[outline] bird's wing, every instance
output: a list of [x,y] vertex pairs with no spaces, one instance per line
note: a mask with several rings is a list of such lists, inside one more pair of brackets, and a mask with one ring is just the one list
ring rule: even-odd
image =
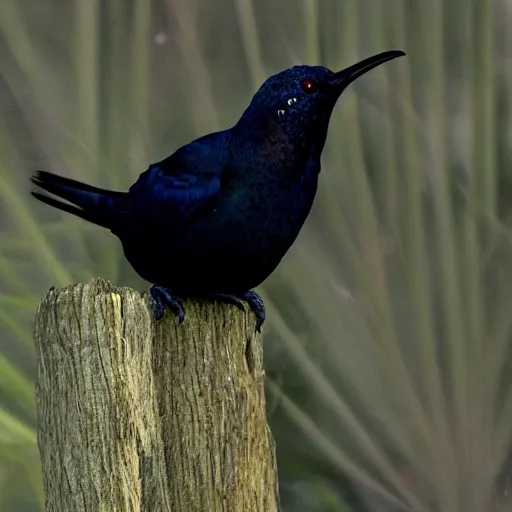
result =
[[143,173],[129,191],[131,212],[123,217],[130,224],[142,222],[149,227],[159,225],[168,228],[180,228],[194,217],[210,207],[220,191],[225,167],[225,153],[222,140],[216,133],[199,139],[179,149],[172,155],[159,163],[153,164]]

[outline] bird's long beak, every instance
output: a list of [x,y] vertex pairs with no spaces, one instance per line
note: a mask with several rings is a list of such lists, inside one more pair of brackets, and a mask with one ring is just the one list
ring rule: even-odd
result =
[[351,83],[359,77],[377,66],[395,58],[406,55],[403,51],[397,50],[393,50],[389,51],[386,51],[365,59],[355,64],[336,73],[335,76],[334,84],[336,88],[340,93]]

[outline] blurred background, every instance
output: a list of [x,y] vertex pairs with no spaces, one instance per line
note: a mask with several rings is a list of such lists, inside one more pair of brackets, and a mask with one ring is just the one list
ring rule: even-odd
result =
[[408,56],[383,65],[355,82],[343,95],[334,112],[324,153],[319,195],[302,235],[274,275],[260,288],[268,309],[265,337],[269,421],[277,443],[283,511],[326,512],[400,511],[431,512],[501,512],[512,508],[512,3],[506,0],[151,0],[0,0],[0,511],[43,511],[43,499],[36,438],[34,392],[35,361],[31,329],[36,306],[48,288],[101,277],[142,290],[148,287],[125,262],[119,242],[108,232],[38,203],[30,197],[29,175],[38,167],[99,186],[126,189],[146,167],[196,137],[234,124],[261,82],[269,75],[298,63],[320,64],[336,70],[377,52],[399,47]]

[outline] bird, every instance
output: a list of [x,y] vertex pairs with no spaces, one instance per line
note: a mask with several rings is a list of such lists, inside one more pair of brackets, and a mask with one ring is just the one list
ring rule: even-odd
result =
[[326,140],[331,115],[341,94],[354,80],[383,63],[406,54],[400,50],[390,50],[368,57],[336,73],[323,66],[297,65],[270,76],[258,89],[236,123],[229,128],[202,136],[179,148],[168,157],[150,165],[126,191],[106,190],[45,171],[36,171],[31,180],[38,188],[30,193],[44,203],[109,230],[120,240],[126,259],[141,277],[152,284],[149,294],[155,320],[160,320],[168,309],[177,316],[179,323],[186,319],[182,299],[192,297],[232,304],[242,310],[248,305],[256,317],[255,328],[259,332],[266,318],[263,299],[254,290],[271,275],[296,239],[310,212],[316,194],[321,164],[321,156]]

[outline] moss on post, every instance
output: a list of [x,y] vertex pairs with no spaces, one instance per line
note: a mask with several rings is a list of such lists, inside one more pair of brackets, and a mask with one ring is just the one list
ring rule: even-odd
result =
[[40,304],[35,320],[35,337],[38,361],[37,385],[38,439],[41,456],[47,511],[99,511],[246,512],[273,512],[279,509],[274,445],[265,417],[261,337],[254,333],[254,320],[230,306],[190,301],[184,303],[188,319],[180,326],[169,313],[161,323],[154,323],[146,300],[135,290],[115,287],[101,279],[48,292]]

